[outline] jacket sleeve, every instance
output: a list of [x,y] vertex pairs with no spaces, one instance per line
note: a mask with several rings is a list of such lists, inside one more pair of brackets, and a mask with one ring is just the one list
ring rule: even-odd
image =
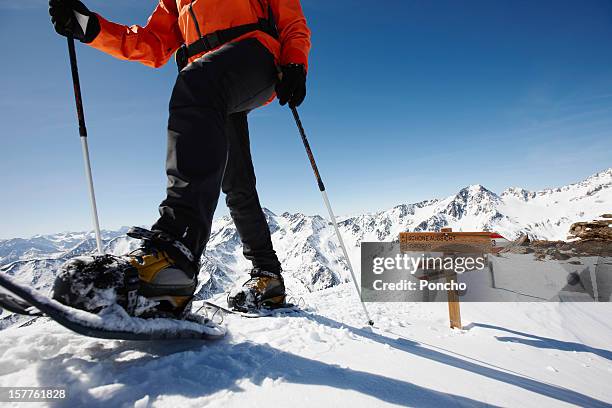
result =
[[183,42],[178,23],[178,12],[175,0],[160,0],[157,6],[144,27],[136,25],[130,26],[121,25],[107,20],[98,14],[101,30],[98,35],[89,45],[117,58],[141,62],[145,65],[157,68],[165,64]]
[[307,69],[308,65],[308,56],[311,45],[311,32],[308,27],[299,0],[269,0],[279,32],[280,37],[281,51],[280,61],[281,65],[292,63],[304,64]]

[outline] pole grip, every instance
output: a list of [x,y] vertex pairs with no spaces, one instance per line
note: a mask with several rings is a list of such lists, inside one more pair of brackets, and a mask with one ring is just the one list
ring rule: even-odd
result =
[[77,113],[79,130],[79,135],[82,137],[87,137],[87,131],[85,123],[84,113],[81,92],[76,54],[74,38],[68,36],[67,41],[68,43],[69,57],[71,69],[73,86]]

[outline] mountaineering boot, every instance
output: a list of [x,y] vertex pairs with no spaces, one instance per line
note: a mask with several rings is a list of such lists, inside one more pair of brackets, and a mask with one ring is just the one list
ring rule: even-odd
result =
[[183,244],[160,231],[151,231],[135,227],[128,232],[128,236],[142,240],[141,246],[127,255],[121,256],[109,255],[78,256],[66,262],[60,270],[54,284],[53,298],[65,305],[97,314],[101,314],[120,305],[128,315],[145,318],[160,317],[182,318],[189,310],[189,306],[197,285],[197,266],[191,253]]
[[157,303],[153,313],[163,315],[169,314],[179,318],[192,298],[197,286],[197,266],[189,259],[190,251],[178,241],[160,231],[150,231],[139,228],[132,228],[127,234],[132,237],[141,239],[141,246],[127,255],[130,263],[138,272],[139,282],[139,295]]
[[273,309],[281,307],[285,304],[286,295],[284,281],[281,274],[267,271],[257,268],[253,268],[250,273],[251,278],[239,288],[229,293],[227,301],[228,307],[238,311],[244,311],[255,310],[263,308],[268,309]]

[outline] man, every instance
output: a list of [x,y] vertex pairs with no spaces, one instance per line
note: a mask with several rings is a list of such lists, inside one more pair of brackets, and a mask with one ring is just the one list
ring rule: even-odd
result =
[[120,59],[136,61],[156,68],[166,63],[175,52],[180,71],[170,99],[166,169],[168,181],[166,198],[159,207],[160,217],[150,230],[136,230],[130,235],[143,240],[141,248],[129,254],[130,263],[139,271],[141,295],[160,301],[160,308],[179,315],[190,300],[196,288],[199,259],[209,238],[213,216],[221,189],[226,195],[226,201],[242,241],[244,256],[253,263],[250,280],[229,298],[230,305],[238,309],[280,306],[286,299],[281,266],[272,245],[269,229],[261,208],[255,185],[255,176],[250,153],[247,112],[273,100],[275,91],[281,105],[299,106],[305,98],[308,55],[310,48],[310,33],[298,0],[161,0],[144,27],[115,24],[90,11],[79,0],[50,0],[49,10],[55,30],[61,35],[70,36]]

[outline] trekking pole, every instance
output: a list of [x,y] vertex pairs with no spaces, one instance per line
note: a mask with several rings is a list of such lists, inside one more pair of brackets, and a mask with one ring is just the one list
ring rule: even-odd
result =
[[76,54],[74,38],[68,36],[68,46],[73,85],[74,91],[80,136],[86,176],[88,182],[88,186],[91,205],[92,215],[95,233],[97,249],[99,254],[103,254],[102,242],[93,182],[89,153],[86,128],[82,101]]
[[349,256],[337,224],[336,218],[334,214],[329,200],[314,157],[307,138],[297,110],[295,107],[291,107],[292,112],[301,137],[313,171],[317,181],[319,189],[321,193],[336,233],[338,239],[351,274],[354,285],[365,315],[367,319],[367,323],[372,327],[374,324],[364,303],[361,298],[361,294]]

